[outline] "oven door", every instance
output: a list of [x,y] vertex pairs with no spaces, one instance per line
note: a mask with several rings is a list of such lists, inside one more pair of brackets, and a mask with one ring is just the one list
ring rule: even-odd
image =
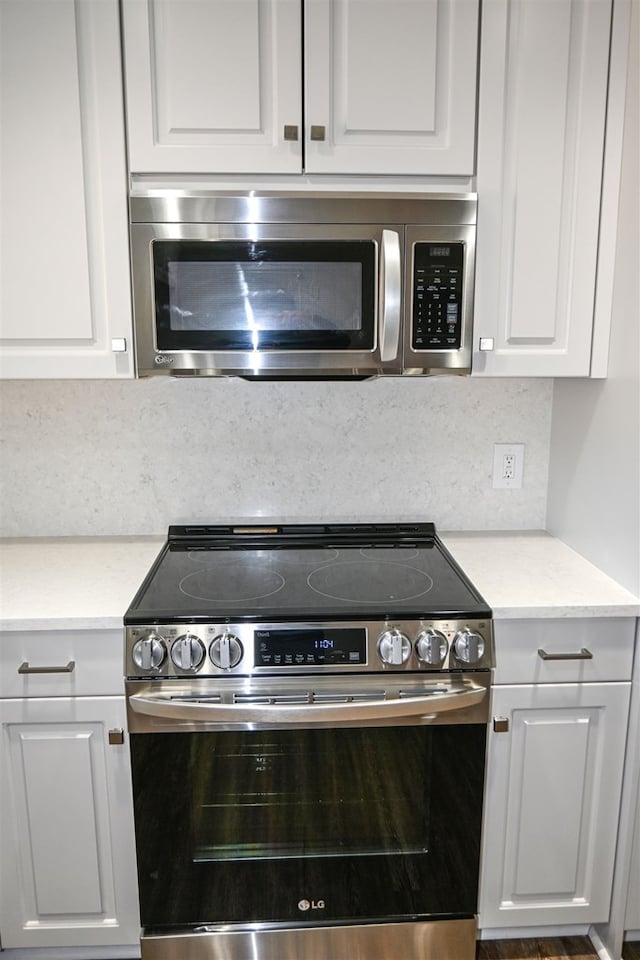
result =
[[136,224],[131,229],[137,362],[139,374],[206,375],[235,375],[250,377],[368,376],[382,372],[400,372],[402,348],[400,337],[402,228],[371,225],[193,224]]
[[489,680],[487,672],[449,680],[390,676],[313,678],[313,691],[304,688],[304,679],[200,681],[198,691],[180,681],[127,681],[142,925],[146,937],[227,929],[229,925],[281,925],[285,927],[435,920],[473,920],[476,914]]

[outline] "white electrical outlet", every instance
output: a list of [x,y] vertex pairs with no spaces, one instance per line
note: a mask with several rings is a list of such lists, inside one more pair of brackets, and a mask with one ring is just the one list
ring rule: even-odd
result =
[[524,444],[501,444],[495,443],[494,447],[493,470],[493,489],[517,489],[522,488],[524,459]]

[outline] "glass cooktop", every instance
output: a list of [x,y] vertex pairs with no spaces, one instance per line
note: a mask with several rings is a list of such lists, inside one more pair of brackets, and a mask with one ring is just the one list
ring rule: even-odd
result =
[[125,615],[125,624],[204,620],[358,620],[374,617],[435,618],[490,617],[490,609],[440,542],[432,524],[404,524],[343,525],[231,526],[170,527],[168,540]]

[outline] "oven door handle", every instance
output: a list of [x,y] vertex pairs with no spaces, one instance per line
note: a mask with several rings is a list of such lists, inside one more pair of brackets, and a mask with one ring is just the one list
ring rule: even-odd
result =
[[128,699],[129,706],[135,713],[166,720],[187,721],[194,723],[237,723],[259,726],[275,725],[282,726],[312,726],[319,724],[357,725],[379,721],[404,721],[413,718],[424,723],[432,721],[442,714],[471,707],[480,703],[486,695],[486,687],[468,686],[463,689],[447,693],[356,702],[287,704],[269,703],[225,703],[196,701],[169,694],[131,694]]

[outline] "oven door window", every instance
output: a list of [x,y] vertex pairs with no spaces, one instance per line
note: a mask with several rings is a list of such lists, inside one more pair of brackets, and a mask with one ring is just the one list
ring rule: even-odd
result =
[[152,243],[157,347],[161,351],[182,350],[226,351],[277,350],[374,350],[375,344],[376,245],[372,240],[332,241],[237,240],[231,241],[158,240]]
[[425,917],[472,917],[476,911],[486,726],[463,724],[456,725],[318,730],[141,734],[131,736],[142,923],[146,930],[197,924],[260,921],[312,922]]

